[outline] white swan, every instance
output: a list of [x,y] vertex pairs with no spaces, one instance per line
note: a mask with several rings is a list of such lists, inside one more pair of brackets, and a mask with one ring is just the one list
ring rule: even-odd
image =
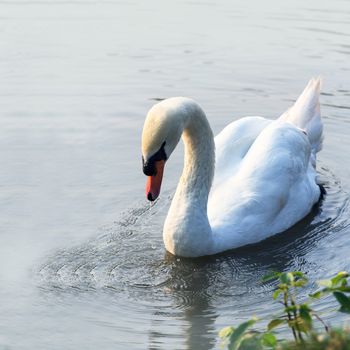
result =
[[259,241],[287,229],[307,215],[320,196],[320,189],[316,181],[316,153],[322,148],[322,136],[323,126],[321,121],[319,103],[320,79],[312,79],[294,105],[276,120],[268,120],[261,117],[246,117],[231,123],[214,138],[211,129],[204,113],[197,103],[190,99],[181,97],[167,99],[153,106],[149,112],[145,121],[142,136],[143,171],[148,177],[146,189],[147,198],[152,201],[158,197],[162,179],[164,165],[178,143],[181,136],[185,145],[184,168],[164,225],[163,236],[166,249],[173,254],[186,257],[193,257],[209,255]]

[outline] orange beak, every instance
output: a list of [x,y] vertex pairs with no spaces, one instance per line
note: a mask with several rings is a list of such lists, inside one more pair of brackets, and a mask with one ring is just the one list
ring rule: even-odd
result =
[[147,177],[146,190],[146,196],[149,201],[154,201],[158,198],[160,191],[162,181],[163,173],[165,162],[164,160],[155,161],[156,175]]

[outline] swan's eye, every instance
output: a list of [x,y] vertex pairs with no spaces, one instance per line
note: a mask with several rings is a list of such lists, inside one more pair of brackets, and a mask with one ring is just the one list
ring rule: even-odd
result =
[[145,160],[143,156],[142,155],[143,172],[145,175],[150,176],[155,176],[157,172],[156,169],[155,162],[158,161],[162,160],[166,161],[167,160],[167,156],[164,149],[166,143],[165,140],[159,150],[146,161]]

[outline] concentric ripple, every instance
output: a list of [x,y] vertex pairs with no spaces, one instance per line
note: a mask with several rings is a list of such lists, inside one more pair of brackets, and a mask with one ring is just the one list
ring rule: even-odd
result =
[[[326,193],[310,214],[296,225],[287,231],[262,242],[214,256],[195,259],[178,258],[164,252],[161,229],[170,201],[170,196],[164,196],[152,207],[145,205],[129,211],[121,220],[105,230],[103,235],[84,244],[73,248],[62,250],[47,259],[38,272],[40,287],[47,292],[61,293],[104,292],[112,298],[134,300],[133,312],[148,313],[152,308],[159,309],[161,317],[175,317],[179,311],[208,317],[208,327],[214,332],[213,320],[220,326],[254,314],[264,315],[271,312],[270,296],[273,284],[260,284],[261,277],[270,270],[302,270],[313,280],[343,269],[350,268],[350,263],[333,259],[334,249],[329,248],[343,243],[342,235],[349,225],[347,216],[349,212],[346,193],[342,190],[340,182],[324,165],[320,170],[320,180]],[[320,307],[325,308],[331,305],[331,300],[325,300]]]

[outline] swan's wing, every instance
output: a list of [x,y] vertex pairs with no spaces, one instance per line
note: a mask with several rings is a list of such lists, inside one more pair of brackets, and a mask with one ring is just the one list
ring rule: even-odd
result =
[[316,173],[310,162],[311,146],[309,139],[300,129],[289,123],[278,120],[272,122],[261,131],[241,162],[234,176],[228,178],[212,191],[208,207],[208,216],[214,232],[218,235],[217,243],[227,247],[235,247],[260,241],[275,233],[283,231],[301,219],[310,211],[313,204],[318,200],[320,192],[315,180]]
[[214,180],[212,188],[214,189],[229,178],[235,174],[242,160],[246,155],[251,146],[255,141],[257,137],[265,127],[273,121],[260,117],[246,117],[228,124],[215,138],[216,155],[215,164],[215,171]]

